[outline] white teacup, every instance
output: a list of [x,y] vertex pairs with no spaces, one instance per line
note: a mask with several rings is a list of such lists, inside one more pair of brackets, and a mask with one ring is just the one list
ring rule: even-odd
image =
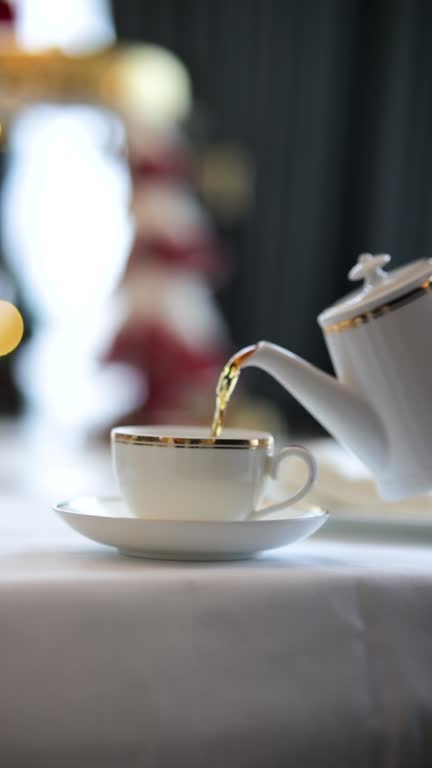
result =
[[[134,426],[113,428],[111,435],[114,468],[122,496],[135,516],[149,519],[184,520],[241,520],[264,517],[300,500],[313,486],[317,473],[315,460],[308,450],[298,445],[289,446],[274,454],[274,438],[268,433],[234,429],[224,429],[222,438],[210,438],[208,429],[193,427],[149,427]],[[268,478],[276,478],[280,462],[291,457],[301,458],[306,464],[308,475],[302,487],[284,500],[261,509],[260,504]]]

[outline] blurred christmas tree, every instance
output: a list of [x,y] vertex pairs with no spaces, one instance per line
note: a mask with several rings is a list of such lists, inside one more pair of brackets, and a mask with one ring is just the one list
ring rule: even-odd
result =
[[227,264],[209,220],[194,193],[192,167],[192,150],[175,128],[156,129],[141,126],[129,131],[129,159],[133,189],[132,196],[132,209],[135,226],[135,237],[129,260],[116,299],[120,306],[121,321],[111,347],[106,356],[107,361],[127,363],[140,373],[142,384],[142,406],[128,418],[143,423],[208,423],[214,397],[215,380],[230,350],[227,330],[212,295],[212,289],[220,285],[228,273]]

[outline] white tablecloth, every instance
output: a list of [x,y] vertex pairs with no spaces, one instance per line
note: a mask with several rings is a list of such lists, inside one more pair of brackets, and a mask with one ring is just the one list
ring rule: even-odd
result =
[[108,491],[103,471],[98,475],[101,486],[90,488],[97,461],[79,481],[72,462],[63,471],[40,456],[17,488],[22,466],[9,452],[1,464],[0,555],[0,767],[133,767],[198,766],[237,768],[304,766],[355,767],[396,766],[430,766],[432,749],[432,538],[406,544],[401,537],[386,542],[360,541],[358,525],[340,539],[330,525],[308,542],[244,563],[190,564],[149,562],[121,557],[115,552],[79,537],[49,511],[48,494],[69,482],[69,491]]

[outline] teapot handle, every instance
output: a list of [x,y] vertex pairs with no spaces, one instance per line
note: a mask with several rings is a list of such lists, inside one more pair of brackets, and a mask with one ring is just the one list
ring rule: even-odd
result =
[[268,457],[268,464],[267,473],[272,479],[276,480],[279,472],[279,468],[282,462],[289,458],[294,457],[302,459],[306,465],[308,470],[308,476],[305,482],[301,488],[280,502],[255,510],[249,519],[265,519],[266,516],[271,515],[276,512],[282,511],[291,505],[303,498],[312,488],[316,482],[318,471],[316,460],[308,449],[299,445],[291,445],[282,449],[277,453]]

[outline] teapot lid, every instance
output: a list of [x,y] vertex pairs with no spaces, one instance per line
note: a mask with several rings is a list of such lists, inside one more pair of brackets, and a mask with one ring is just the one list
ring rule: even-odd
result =
[[432,260],[428,259],[417,260],[395,270],[385,271],[382,267],[389,262],[391,257],[387,254],[380,254],[374,255],[366,253],[360,255],[357,262],[347,275],[351,281],[364,280],[363,284],[359,290],[353,291],[321,313],[318,317],[318,322],[322,328],[327,329],[337,323],[346,321],[380,308],[384,309],[386,304],[395,299],[401,298],[432,278]]

